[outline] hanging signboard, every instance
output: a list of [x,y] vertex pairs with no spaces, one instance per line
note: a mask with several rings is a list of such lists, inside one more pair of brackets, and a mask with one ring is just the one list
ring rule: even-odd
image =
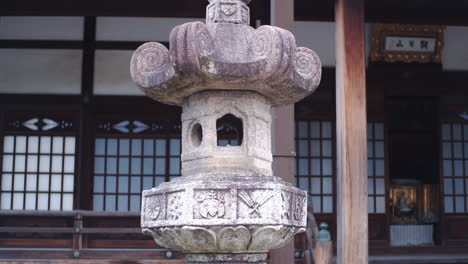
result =
[[371,61],[397,62],[412,63],[412,62],[423,63],[441,63],[442,57],[443,42],[445,27],[441,26],[415,25],[389,24],[373,24],[372,41],[372,46]]

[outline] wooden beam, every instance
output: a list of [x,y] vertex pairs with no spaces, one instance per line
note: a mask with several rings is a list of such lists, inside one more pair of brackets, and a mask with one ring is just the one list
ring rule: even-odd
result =
[[364,0],[336,0],[335,5],[336,35],[336,87],[337,141],[337,231],[338,264],[368,264],[368,237],[367,170],[367,132],[366,109],[365,62],[364,11]]
[[[274,175],[281,178],[286,181],[294,184],[294,163],[295,159],[294,150],[294,105],[282,106],[284,107],[275,108],[274,113],[274,122],[273,142],[274,158],[273,167]],[[291,31],[293,30],[294,22],[294,1],[276,0],[271,0],[271,24]],[[271,264],[275,264],[294,263],[294,239],[289,244],[282,248],[274,250],[272,250],[270,254]]]

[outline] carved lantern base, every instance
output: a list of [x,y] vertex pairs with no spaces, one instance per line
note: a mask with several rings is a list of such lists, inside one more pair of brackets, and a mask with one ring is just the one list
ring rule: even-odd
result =
[[[143,192],[143,203],[142,226],[145,233],[152,235],[158,245],[188,253],[192,253],[190,263],[261,263],[262,259],[255,256],[262,256],[271,249],[284,246],[296,233],[304,231],[306,219],[306,193],[275,177],[259,175],[205,175],[182,177],[171,182],[162,184],[157,188]],[[206,255],[206,253],[222,253],[219,255]],[[216,260],[225,257],[226,261]]]
[[260,264],[267,264],[267,253],[261,253],[259,254],[188,254],[187,257],[188,264],[218,264],[222,263],[231,264],[253,264],[251,263]]

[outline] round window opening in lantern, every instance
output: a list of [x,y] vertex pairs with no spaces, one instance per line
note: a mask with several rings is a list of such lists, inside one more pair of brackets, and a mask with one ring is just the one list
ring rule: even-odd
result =
[[241,146],[243,139],[243,125],[242,120],[238,118],[231,114],[226,114],[221,118],[216,121],[217,137],[217,145],[222,147],[237,146]]
[[202,126],[198,123],[197,123],[193,125],[191,131],[191,141],[193,146],[196,147],[200,146],[203,139],[203,133]]

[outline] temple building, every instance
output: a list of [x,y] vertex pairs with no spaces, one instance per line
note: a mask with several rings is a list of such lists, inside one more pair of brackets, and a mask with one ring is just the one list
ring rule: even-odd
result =
[[[325,222],[329,225],[335,256],[339,255],[340,227],[346,219],[346,197],[352,197],[347,184],[352,184],[355,171],[361,170],[358,181],[367,182],[367,203],[360,206],[367,208],[366,224],[369,263],[468,263],[468,4],[461,1],[391,1],[337,0],[336,9],[334,1],[252,0],[250,4],[250,25],[255,28],[272,24],[294,32],[297,44],[314,50],[320,58],[322,79],[316,91],[298,103],[273,110],[271,147],[273,154],[273,174],[307,192],[308,207],[318,223]],[[152,237],[142,234],[140,224],[142,192],[181,176],[182,134],[181,107],[157,102],[145,96],[131,79],[130,64],[133,52],[145,42],[154,41],[169,47],[170,32],[176,25],[196,21],[205,22],[207,0],[135,1],[96,1],[84,0],[76,2],[17,0],[0,4],[0,263],[184,263],[184,253],[157,246]],[[227,114],[216,121],[217,146],[242,146],[252,135],[245,135],[242,120]],[[304,254],[309,244],[304,234],[297,234],[288,247],[271,251],[268,258],[271,264],[309,264]],[[348,139],[359,133],[366,136],[363,151],[367,166],[342,166],[349,156],[356,154],[348,145]],[[339,87],[360,82],[364,94],[343,93]],[[362,38],[355,40],[354,29],[361,27]],[[365,127],[358,122],[361,112],[365,114]],[[253,160],[264,171],[272,172],[269,167]],[[363,106],[358,111],[348,107],[349,103]],[[353,72],[353,67],[364,69],[362,76]],[[348,51],[354,47],[359,51],[355,57]],[[350,167],[350,178],[338,176],[347,172]]]

